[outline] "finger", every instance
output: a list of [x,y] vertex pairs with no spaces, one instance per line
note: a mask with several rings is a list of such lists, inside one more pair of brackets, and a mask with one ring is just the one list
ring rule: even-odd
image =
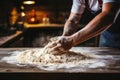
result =
[[60,50],[58,49],[61,47],[59,43],[58,45],[54,47],[49,50],[49,53],[54,54],[59,54]]
[[45,46],[43,50],[44,53],[50,53],[51,52],[51,48],[52,48],[57,45],[54,41],[53,43],[47,43],[49,44]]
[[55,42],[52,42],[50,48],[51,48],[57,45],[57,42],[53,41]]
[[44,47],[47,48],[51,48],[57,45],[57,43],[55,42],[51,42],[49,43]]
[[56,45],[58,46],[53,47],[50,51],[50,53],[54,54],[55,55],[63,54],[67,52],[66,50],[61,47],[61,44]]
[[54,55],[58,55],[65,54],[65,52],[58,50],[52,53]]
[[52,42],[58,40],[55,38],[51,38],[50,41]]
[[58,43],[56,46],[52,47],[50,51],[54,51],[59,50],[59,49],[61,46],[62,45]]

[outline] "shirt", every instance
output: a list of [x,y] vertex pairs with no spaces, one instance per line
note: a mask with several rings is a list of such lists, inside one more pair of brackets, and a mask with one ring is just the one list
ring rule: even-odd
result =
[[[109,27],[106,31],[102,32],[100,39],[100,45],[98,46],[111,47],[115,47],[120,48],[120,10],[119,8],[118,14],[117,14],[115,19],[113,25],[110,26],[112,27]],[[86,6],[85,4],[85,0],[73,0],[73,4],[72,7],[71,12],[81,14],[83,13]],[[101,8],[99,4],[98,0],[88,0],[88,4],[90,9],[95,12],[99,11]],[[120,0],[102,0],[104,5],[104,3],[115,2],[120,3]]]
[[[85,5],[85,0],[73,0],[73,4],[72,7],[71,12],[76,13],[82,14],[83,13],[86,6]],[[97,11],[101,9],[101,8],[99,4],[98,0],[88,0],[88,3],[91,10],[96,12]],[[104,2],[102,3],[115,2],[120,2],[120,0],[101,0]]]

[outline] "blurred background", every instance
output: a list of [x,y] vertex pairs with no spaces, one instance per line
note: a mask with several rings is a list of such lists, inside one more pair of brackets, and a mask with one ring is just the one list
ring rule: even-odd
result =
[[[72,0],[4,0],[0,2],[0,47],[44,47],[49,41],[51,37],[59,36],[62,34],[65,22],[69,16],[72,5]],[[87,41],[82,44],[76,46],[97,46],[98,44],[98,36]],[[79,27],[78,30],[84,27],[86,23],[83,21],[77,26]]]
[[68,17],[69,13],[71,8],[72,0],[33,0],[33,3],[32,2],[30,3],[31,0],[30,1],[28,0],[28,2],[27,4],[27,0],[5,0],[1,2],[0,5],[0,23],[2,23],[6,24],[10,22],[11,24],[15,22],[15,19],[19,19],[20,21],[20,17],[25,17],[24,20],[25,21],[32,16],[36,15],[36,18],[40,21],[38,22],[42,22],[43,18],[49,17],[51,22],[54,23],[64,23],[65,18]]

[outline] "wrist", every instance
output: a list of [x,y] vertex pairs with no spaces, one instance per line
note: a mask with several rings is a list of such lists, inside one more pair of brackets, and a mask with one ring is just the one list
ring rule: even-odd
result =
[[72,35],[68,37],[70,41],[72,46],[75,46],[75,40],[73,36]]

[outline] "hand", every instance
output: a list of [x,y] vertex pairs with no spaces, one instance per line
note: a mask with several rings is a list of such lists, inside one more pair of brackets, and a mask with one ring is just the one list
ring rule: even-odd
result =
[[51,48],[50,52],[54,51],[63,52],[61,53],[68,51],[72,46],[73,48],[73,42],[72,38],[71,38],[68,36],[61,36],[58,40],[54,41],[53,41],[51,45],[49,45]]

